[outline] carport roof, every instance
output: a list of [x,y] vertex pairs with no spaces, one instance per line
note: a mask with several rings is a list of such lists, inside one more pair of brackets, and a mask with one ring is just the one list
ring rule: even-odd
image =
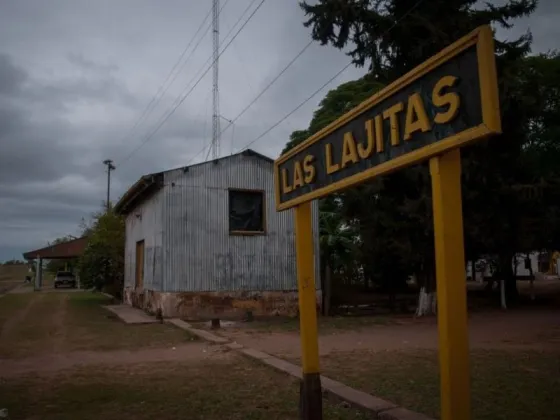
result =
[[23,255],[26,260],[32,260],[37,258],[48,259],[69,259],[78,257],[82,255],[87,245],[88,239],[87,237],[82,237],[66,242],[52,245],[39,249],[30,251],[23,254]]

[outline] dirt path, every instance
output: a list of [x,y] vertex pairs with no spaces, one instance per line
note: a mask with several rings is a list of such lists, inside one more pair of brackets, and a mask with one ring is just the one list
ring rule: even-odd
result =
[[[492,349],[560,349],[560,311],[536,311],[498,312],[471,315],[469,324],[471,348]],[[381,351],[422,348],[427,349],[437,349],[437,326],[435,318],[425,320],[405,322],[401,325],[383,325],[368,327],[352,331],[342,331],[320,336],[319,343],[321,356],[331,353],[358,350]],[[221,333],[241,344],[282,357],[299,357],[300,353],[299,333],[251,333],[241,330],[229,330],[223,329]]]
[[208,360],[221,360],[233,357],[230,350],[223,346],[210,345],[206,343],[191,343],[168,348],[144,349],[134,351],[124,350],[100,352],[96,351],[87,351],[53,354],[18,360],[0,359],[0,378],[6,378],[28,374],[47,374],[75,367],[91,365],[128,365],[151,362],[194,362],[199,363]]
[[27,305],[17,311],[14,315],[7,319],[2,328],[0,332],[0,343],[7,338],[11,331],[19,325],[23,323],[33,307],[40,301],[43,299],[44,295],[37,295],[30,299]]
[[63,351],[66,338],[67,330],[65,323],[66,319],[67,306],[68,300],[68,294],[62,294],[58,296],[58,304],[56,310],[53,314],[52,319],[52,323],[53,327],[52,334],[50,337],[52,343],[51,345],[53,353],[58,353]]

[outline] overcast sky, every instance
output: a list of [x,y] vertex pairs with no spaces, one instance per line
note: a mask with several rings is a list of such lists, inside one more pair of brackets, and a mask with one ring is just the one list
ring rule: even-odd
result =
[[[113,172],[112,195],[113,202],[142,175],[204,160],[211,135],[211,70],[165,124],[140,148],[179,95],[188,91],[211,56],[211,30],[206,34],[196,51],[190,56],[193,44],[179,65],[180,72],[151,113],[131,132],[211,7],[210,0],[0,0],[0,259],[21,258],[21,252],[46,245],[47,241],[66,234],[77,235],[80,219],[99,209],[105,196],[106,180],[102,160],[112,158],[118,168]],[[309,30],[302,26],[303,15],[295,0],[267,0],[220,58],[220,113],[226,118],[233,119],[309,41]],[[277,121],[340,70],[349,60],[342,51],[314,44],[273,86],[222,138],[222,155],[240,149]],[[364,71],[351,67],[292,117],[250,147],[273,158],[278,156],[291,131],[307,127],[313,111],[326,91],[342,82],[360,77]],[[534,50],[543,51],[558,47],[560,10],[557,0],[541,0],[541,7],[532,17],[518,22],[512,33],[499,32],[501,37],[511,37],[530,28],[534,37]],[[229,0],[220,14],[221,39],[229,32],[252,0]]]

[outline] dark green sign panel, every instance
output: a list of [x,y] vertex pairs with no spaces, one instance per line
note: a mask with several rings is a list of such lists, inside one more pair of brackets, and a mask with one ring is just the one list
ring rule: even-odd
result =
[[277,209],[281,210],[359,183],[369,178],[413,164],[469,142],[500,131],[497,87],[492,35],[484,26],[463,38],[352,110],[324,129],[278,159],[275,163],[275,176]]

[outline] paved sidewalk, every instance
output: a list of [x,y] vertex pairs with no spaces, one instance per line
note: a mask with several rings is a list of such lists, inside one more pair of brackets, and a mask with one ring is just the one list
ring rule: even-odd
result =
[[121,320],[127,324],[147,324],[156,323],[159,321],[154,317],[150,316],[141,310],[124,304],[118,305],[108,305],[104,307],[118,316]]

